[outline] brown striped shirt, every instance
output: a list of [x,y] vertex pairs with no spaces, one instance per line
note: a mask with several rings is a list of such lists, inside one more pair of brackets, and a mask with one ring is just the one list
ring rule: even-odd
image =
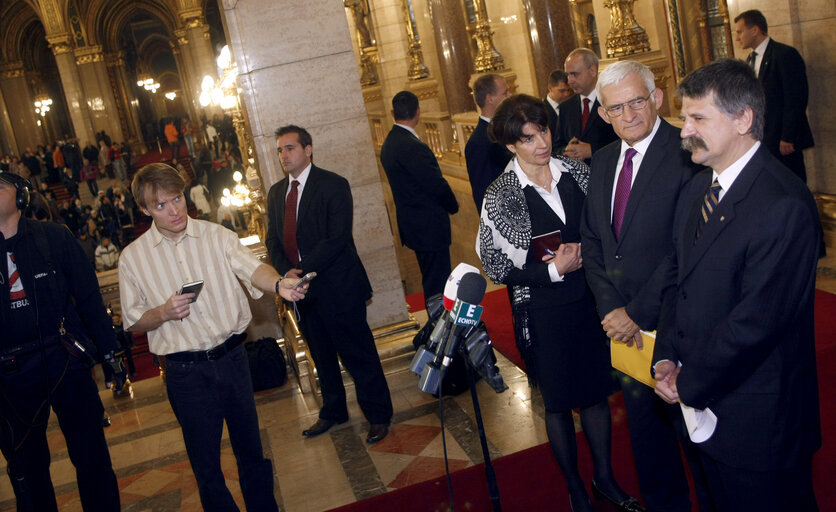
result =
[[263,294],[251,284],[251,277],[260,263],[248,248],[243,246],[234,232],[216,224],[189,218],[184,236],[175,242],[163,236],[153,224],[147,232],[125,248],[119,262],[119,280],[123,325],[127,329],[136,323],[145,312],[163,304],[186,283],[203,280],[204,286],[196,301],[190,305],[190,314],[181,321],[172,320],[147,333],[151,353],[162,355],[183,351],[207,350],[217,346],[233,334],[244,332],[250,322],[252,315],[240,281],[255,300]]

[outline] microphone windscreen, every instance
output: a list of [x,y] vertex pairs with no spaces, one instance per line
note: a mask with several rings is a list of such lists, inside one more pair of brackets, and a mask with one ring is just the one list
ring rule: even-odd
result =
[[479,304],[484,297],[487,285],[485,278],[479,272],[471,272],[462,276],[458,290],[458,300],[471,304]]
[[455,267],[448,278],[444,289],[443,298],[443,305],[446,310],[450,311],[458,295],[458,289],[462,276],[468,273],[479,273],[479,270],[473,266],[465,263],[461,263]]

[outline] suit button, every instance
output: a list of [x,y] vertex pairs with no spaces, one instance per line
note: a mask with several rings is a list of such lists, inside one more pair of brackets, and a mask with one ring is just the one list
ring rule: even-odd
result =
[[615,256],[615,260],[619,261],[622,260],[623,256],[619,254],[618,254],[616,255]]

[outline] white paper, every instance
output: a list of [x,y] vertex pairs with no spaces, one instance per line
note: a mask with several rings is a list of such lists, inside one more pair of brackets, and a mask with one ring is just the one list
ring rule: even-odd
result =
[[717,419],[716,415],[708,408],[701,410],[696,409],[679,402],[689,436],[694,443],[700,443],[704,442],[710,438],[716,429]]

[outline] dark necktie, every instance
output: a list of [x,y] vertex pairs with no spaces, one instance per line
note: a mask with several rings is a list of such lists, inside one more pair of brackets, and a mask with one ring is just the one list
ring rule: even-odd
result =
[[582,120],[581,129],[582,134],[585,129],[586,125],[590,115],[590,105],[589,107],[590,100],[587,98],[583,98],[583,108],[581,122]]
[[614,199],[612,219],[613,232],[618,240],[620,233],[632,184],[633,170],[633,164],[632,160],[638,151],[629,147],[625,153],[624,161],[617,181]]
[[291,183],[292,187],[291,190],[287,196],[285,206],[285,210],[283,230],[283,238],[285,253],[288,260],[294,267],[298,264],[299,260],[296,236],[298,189],[299,182],[293,179]]
[[757,72],[755,68],[756,59],[757,55],[758,55],[756,51],[752,51],[747,58],[747,62],[751,68]]
[[722,188],[717,179],[715,178],[709,189],[703,199],[703,203],[701,208],[701,212],[696,231],[695,242],[700,237],[703,227],[709,220],[719,202],[719,196]]

